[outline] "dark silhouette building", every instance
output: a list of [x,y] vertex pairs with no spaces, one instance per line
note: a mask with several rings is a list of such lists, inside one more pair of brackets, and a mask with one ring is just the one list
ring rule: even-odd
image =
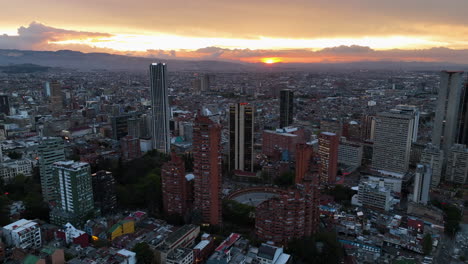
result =
[[171,153],[171,160],[165,163],[162,167],[161,173],[162,179],[163,206],[163,210],[166,215],[177,215],[183,217],[186,215],[188,207],[189,195],[189,188],[185,173],[185,165],[183,159],[175,154],[176,153]]
[[289,126],[293,123],[294,99],[294,94],[293,90],[285,89],[280,91],[280,128],[283,128]]
[[114,212],[117,207],[116,194],[115,185],[115,181],[113,176],[111,172],[102,170],[91,175],[93,192],[95,207],[100,209],[102,214],[106,214]]
[[127,161],[128,161],[141,157],[142,154],[141,149],[140,142],[139,138],[135,138],[131,136],[126,136],[122,138],[121,137],[120,142],[121,146],[122,160]]
[[9,97],[6,95],[0,95],[0,114],[3,114],[7,116],[10,115],[10,110]]

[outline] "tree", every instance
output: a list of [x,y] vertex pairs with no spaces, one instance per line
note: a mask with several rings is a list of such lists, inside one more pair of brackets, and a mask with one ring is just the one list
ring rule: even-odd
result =
[[274,184],[280,186],[285,187],[290,186],[294,184],[295,177],[295,173],[293,172],[285,172],[278,177],[274,179]]
[[21,152],[11,151],[12,152],[8,152],[7,156],[12,159],[20,159],[22,158],[22,154]]
[[357,192],[348,187],[341,185],[336,185],[336,186],[330,189],[326,192],[327,194],[333,196],[335,201],[339,203],[345,201],[350,201],[353,195]]
[[423,244],[423,251],[424,255],[429,255],[432,251],[432,238],[430,234],[428,233],[426,233],[424,237],[422,242]]
[[234,224],[244,226],[254,226],[254,220],[251,216],[254,211],[255,211],[255,207],[248,205],[243,204],[233,200],[225,200],[222,205],[222,209],[223,219],[231,222]]
[[139,243],[134,246],[132,250],[132,251],[136,253],[136,255],[138,263],[146,264],[150,264],[154,263],[154,257],[153,253],[148,244],[143,242],[144,243]]
[[322,233],[318,233],[310,237],[306,237],[295,239],[288,243],[287,248],[287,252],[292,254],[294,258],[298,259],[299,262],[308,263],[324,263],[328,264],[333,263],[339,263],[343,258],[344,254],[344,250],[339,242],[335,233],[324,232]]

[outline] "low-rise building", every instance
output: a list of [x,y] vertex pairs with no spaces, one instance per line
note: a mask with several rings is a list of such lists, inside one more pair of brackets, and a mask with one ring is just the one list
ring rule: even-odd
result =
[[40,226],[35,222],[30,220],[22,219],[3,227],[3,236],[7,245],[24,249],[33,248],[40,248],[42,244]]

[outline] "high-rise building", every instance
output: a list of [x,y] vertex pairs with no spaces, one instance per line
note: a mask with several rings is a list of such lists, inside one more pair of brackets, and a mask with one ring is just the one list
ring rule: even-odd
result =
[[194,209],[200,214],[202,222],[212,225],[220,225],[222,220],[221,215],[221,164],[222,160],[220,151],[221,137],[221,127],[207,117],[199,115],[196,117],[193,132],[193,145],[194,167],[194,173],[195,177],[194,184]]
[[254,144],[254,107],[246,103],[238,103],[240,104],[231,105],[229,109],[229,171],[235,170],[248,171],[253,172],[254,166],[254,154],[253,150]]
[[432,169],[432,173],[431,186],[435,187],[438,186],[441,180],[442,173],[442,169],[444,158],[444,154],[443,150],[440,149],[432,144],[428,143],[422,152],[421,157],[420,163],[425,164],[427,164]]
[[343,137],[342,137],[339,143],[338,154],[338,163],[348,165],[346,166],[350,166],[353,168],[357,168],[361,166],[362,165],[363,151],[363,145],[359,143],[348,141]]
[[294,94],[293,90],[285,89],[280,91],[280,128],[283,128],[289,126],[293,123],[294,99]]
[[150,66],[150,77],[152,112],[153,123],[152,124],[152,132],[153,148],[165,153],[169,153],[170,149],[170,131],[169,122],[170,116],[166,75],[166,63],[152,63]]
[[429,191],[431,183],[432,170],[428,164],[418,164],[416,169],[414,185],[413,194],[413,202],[417,203],[426,204],[429,200]]
[[99,209],[102,214],[106,214],[111,213],[116,211],[117,205],[115,184],[115,180],[111,172],[102,170],[91,175],[92,183],[93,195],[95,207]]
[[322,132],[319,136],[319,145],[320,167],[320,182],[323,184],[335,184],[337,174],[338,166],[338,159],[339,139],[337,135],[333,133],[329,132]]
[[401,175],[406,173],[409,167],[410,156],[411,152],[411,145],[413,140],[415,124],[414,126],[415,119],[413,113],[409,111],[403,111],[394,109],[388,112],[379,113],[375,118],[376,122],[373,154],[372,159],[372,166],[374,169],[386,172],[401,174]]
[[364,141],[372,140],[374,139],[375,125],[375,116],[367,115],[366,115],[361,118],[361,139]]
[[113,139],[118,140],[128,135],[128,121],[132,116],[128,114],[123,115],[113,116],[111,119],[112,135]]
[[56,162],[65,160],[65,154],[63,142],[62,138],[42,138],[39,145],[38,149],[39,161],[39,169],[41,182],[42,194],[45,202],[52,202],[58,199],[58,186],[55,185],[53,174],[52,165]]
[[63,96],[61,88],[61,84],[57,81],[54,81],[50,83],[51,89],[50,104],[50,108],[53,112],[57,112],[63,110]]
[[464,86],[463,94],[462,98],[461,107],[461,111],[459,115],[458,130],[457,144],[461,144],[468,145],[468,80],[467,80]]
[[51,223],[58,225],[64,225],[69,222],[73,225],[80,226],[87,220],[86,216],[94,212],[94,204],[92,182],[89,164],[84,162],[64,161],[60,161],[53,164],[53,171],[55,184],[58,186],[59,196],[55,207],[51,210],[50,215]]
[[468,149],[466,145],[456,144],[449,149],[447,160],[446,177],[446,181],[454,183],[463,185],[468,183],[467,179],[468,177]]
[[306,142],[304,129],[302,129],[287,127],[288,128],[273,130],[264,130],[262,134],[262,153],[266,155],[271,158],[279,159],[280,158],[275,156],[281,156],[281,160],[294,160],[296,148],[297,144]]
[[50,84],[49,82],[45,82],[44,89],[44,94],[46,97],[50,97],[51,95],[51,91]]
[[204,91],[209,91],[210,89],[211,84],[211,80],[210,75],[206,74],[204,74],[201,80],[201,90]]
[[451,147],[451,146],[456,143],[457,129],[459,118],[460,103],[462,96],[462,90],[463,72],[447,71],[442,71],[440,77],[440,85],[438,95],[434,125],[432,133],[432,142],[436,147],[440,147],[446,154]]
[[295,182],[297,184],[301,184],[305,181],[310,180],[312,172],[313,166],[315,165],[314,156],[314,151],[312,145],[304,144],[296,144],[296,151]]
[[197,78],[192,81],[192,87],[194,94],[200,95],[201,94],[202,86],[202,82],[201,80]]
[[188,192],[188,184],[185,173],[185,165],[183,159],[175,154],[176,153],[171,153],[171,160],[165,163],[162,167],[161,174],[162,182],[163,204],[163,210],[166,215],[177,215],[185,218],[188,208],[188,199],[189,201]]
[[140,143],[140,139],[129,136],[126,136],[120,139],[121,148],[122,158],[125,161],[129,161],[138,158],[142,156],[142,153]]
[[7,116],[10,115],[10,110],[9,97],[6,95],[0,95],[0,114],[3,114]]
[[412,105],[404,105],[400,104],[402,105],[398,105],[394,108],[402,112],[406,112],[413,115],[414,116],[413,129],[412,141],[415,142],[417,141],[418,136],[419,124],[420,114],[419,110],[416,106]]
[[140,138],[141,136],[141,132],[140,118],[136,117],[132,117],[127,120],[128,135],[133,137],[134,138]]

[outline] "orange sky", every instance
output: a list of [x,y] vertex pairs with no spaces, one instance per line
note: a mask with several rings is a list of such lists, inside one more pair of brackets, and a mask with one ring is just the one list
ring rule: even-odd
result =
[[87,52],[101,52],[166,58],[231,60],[249,62],[260,62],[265,58],[276,58],[284,62],[343,62],[359,60],[393,60],[444,61],[462,63],[467,61],[468,37],[468,1],[464,0],[310,0],[235,0],[196,0],[164,0],[91,0],[69,1],[47,0],[18,0],[3,3],[0,12],[0,49],[17,49],[50,50],[69,49]]

